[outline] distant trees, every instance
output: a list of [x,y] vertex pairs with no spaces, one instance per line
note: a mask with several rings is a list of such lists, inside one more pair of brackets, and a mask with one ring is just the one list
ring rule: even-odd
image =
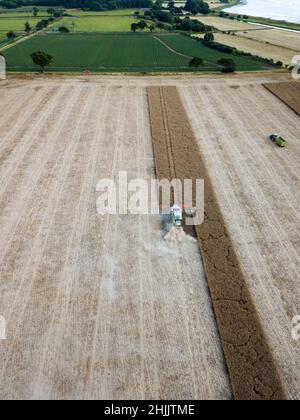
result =
[[189,65],[191,67],[199,67],[203,65],[204,64],[204,60],[202,58],[198,57],[195,57],[190,60]]
[[209,5],[202,0],[187,0],[186,4],[184,8],[185,10],[190,12],[194,15],[201,14],[208,14],[210,11]]
[[3,0],[0,2],[1,6],[1,7],[9,9],[13,9],[17,7],[16,3],[12,1],[9,1]]
[[142,20],[137,23],[132,23],[131,26],[131,31],[135,33],[135,31],[136,33],[139,29],[143,31],[148,28],[148,25],[146,21],[144,20]]
[[48,7],[47,12],[50,16],[54,16],[56,11],[54,8],[49,8]]
[[157,28],[162,30],[166,28],[166,25],[162,22],[158,22],[156,26]]
[[205,44],[209,44],[213,42],[214,42],[214,34],[211,32],[207,32],[204,37],[204,39],[203,43]]
[[9,31],[6,36],[8,36],[6,37],[10,40],[14,40],[17,36],[14,31]]
[[25,33],[28,35],[31,31],[32,29],[28,21],[27,21],[24,26]]
[[137,24],[139,29],[143,30],[142,31],[148,28],[148,25],[146,21],[144,20],[140,20],[142,21],[138,22],[138,24]]
[[66,26],[62,26],[60,27],[59,28],[59,32],[62,33],[70,33],[70,31]]
[[37,17],[39,12],[39,9],[37,7],[33,7],[32,12],[34,17]]
[[171,13],[173,13],[175,10],[175,1],[172,0],[168,2],[168,7]]
[[[150,8],[152,5],[152,0],[0,0],[1,6],[12,9],[22,6],[49,6],[49,8],[56,7],[62,7],[66,9],[79,8],[86,10],[100,11],[104,11],[120,9]],[[38,15],[36,13],[35,17]]]
[[221,71],[224,73],[231,73],[235,72],[236,68],[236,64],[234,60],[230,58],[223,58],[219,60],[218,63],[221,67]]
[[58,18],[63,16],[64,12],[63,10],[55,10],[53,16],[53,17]]
[[181,30],[187,32],[199,32],[197,33],[208,31],[212,29],[211,27],[205,25],[201,22],[195,19],[190,19],[188,16],[184,19],[176,18],[176,28],[177,30]]
[[139,28],[138,24],[136,23],[132,23],[131,26],[131,31],[135,33]]
[[36,30],[39,31],[46,28],[49,24],[50,23],[49,20],[45,19],[42,19],[42,20],[38,22],[36,26]]
[[31,56],[32,60],[34,64],[40,67],[41,71],[41,73],[44,73],[46,68],[50,65],[53,59],[53,57],[45,52],[41,51],[37,51],[31,54]]

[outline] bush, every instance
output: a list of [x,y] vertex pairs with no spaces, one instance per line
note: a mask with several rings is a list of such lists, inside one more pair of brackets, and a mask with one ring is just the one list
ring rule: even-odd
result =
[[224,73],[231,73],[235,72],[236,68],[236,65],[233,59],[229,58],[223,58],[218,61],[218,63],[221,67],[222,65],[222,67],[221,71]]
[[202,58],[198,57],[195,57],[190,60],[189,65],[191,67],[198,67],[203,65],[204,64],[204,60]]
[[70,31],[67,27],[63,26],[59,27],[59,32],[64,33],[69,33]]
[[223,53],[228,54],[233,54],[235,53],[235,49],[229,46],[225,45],[215,42],[209,42],[204,38],[202,41],[203,45],[216,50]]
[[214,34],[211,32],[209,32],[205,34],[204,38],[204,42],[205,44],[209,44],[213,42],[214,42]]
[[15,32],[11,31],[9,31],[6,36],[7,36],[8,39],[11,40],[15,39],[17,35],[16,36]]

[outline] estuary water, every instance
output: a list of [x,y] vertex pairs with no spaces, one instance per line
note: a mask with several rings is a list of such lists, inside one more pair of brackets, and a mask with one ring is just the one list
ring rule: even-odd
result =
[[300,23],[300,0],[246,0],[241,2],[241,4],[228,9],[226,10],[229,12],[248,15],[258,17],[262,17],[285,21],[296,23]]

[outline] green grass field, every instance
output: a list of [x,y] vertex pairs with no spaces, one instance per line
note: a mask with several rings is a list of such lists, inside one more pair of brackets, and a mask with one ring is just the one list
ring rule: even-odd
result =
[[[116,34],[80,34],[36,36],[5,51],[9,71],[37,71],[30,58],[31,53],[38,50],[42,50],[52,55],[54,59],[49,71],[72,72],[80,72],[87,70],[94,72],[155,72],[172,71],[181,72],[194,70],[189,67],[190,59],[180,54],[202,57],[205,61],[205,65],[196,70],[201,71],[219,71],[217,63],[218,59],[227,55],[218,53],[187,37],[180,35],[165,35],[160,38],[167,46],[163,44],[154,36],[147,34]],[[261,70],[269,68],[263,62],[250,58],[236,57],[237,70]]]
[[93,16],[75,17],[77,18],[69,17],[65,17],[52,27],[67,26],[71,31],[80,32],[130,32],[130,28],[132,23],[138,21],[130,16],[99,16]]
[[167,34],[165,35],[160,35],[159,38],[164,42],[171,48],[182,54],[188,55],[192,57],[199,57],[203,58],[205,62],[205,66],[216,66],[216,64],[221,58],[226,57],[233,58],[237,65],[238,70],[243,71],[249,70],[254,71],[269,68],[271,68],[262,61],[251,57],[234,56],[222,53],[207,47],[203,46],[202,43],[182,35],[177,35]]
[[[85,17],[90,16],[131,16],[135,13],[134,12],[140,10],[138,9],[121,9],[109,11],[101,12],[93,11],[89,11],[87,12],[76,9],[70,9],[66,12],[69,14],[75,16]],[[141,9],[139,14],[143,15],[143,11]]]
[[[6,12],[0,11],[0,19],[19,18],[28,18],[33,17],[33,16],[32,12],[25,12],[19,11],[11,12]],[[41,18],[48,17],[50,16],[45,12],[40,11],[37,17]]]
[[36,27],[35,26],[41,18],[32,18],[28,17],[20,18],[4,18],[0,17],[0,33],[5,33],[5,34],[9,31],[13,31],[17,32],[24,31],[24,24],[28,21],[32,27]]

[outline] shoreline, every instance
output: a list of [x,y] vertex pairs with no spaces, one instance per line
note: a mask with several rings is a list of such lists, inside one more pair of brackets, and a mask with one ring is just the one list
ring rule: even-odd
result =
[[282,31],[295,33],[300,34],[300,30],[295,30],[281,27],[277,26],[264,24],[253,22],[248,21],[247,23],[251,25],[258,26],[266,27],[267,28],[280,30]]

